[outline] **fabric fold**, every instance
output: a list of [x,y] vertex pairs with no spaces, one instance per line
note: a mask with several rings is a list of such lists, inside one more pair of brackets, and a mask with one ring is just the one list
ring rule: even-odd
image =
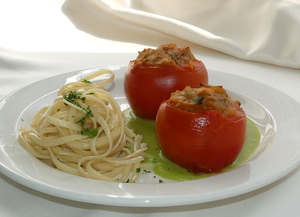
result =
[[175,0],[122,0],[118,1],[114,0],[83,0],[82,4],[95,13],[105,13],[109,15],[135,25],[154,30],[216,50],[242,59],[267,63],[287,67],[296,68],[300,68],[300,3],[295,0],[254,0],[250,1],[230,0],[225,1],[219,0],[185,0],[184,2]]

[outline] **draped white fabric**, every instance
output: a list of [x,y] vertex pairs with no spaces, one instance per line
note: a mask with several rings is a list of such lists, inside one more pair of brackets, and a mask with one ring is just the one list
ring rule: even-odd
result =
[[106,13],[130,23],[161,32],[243,59],[273,64],[287,67],[300,68],[300,43],[296,43],[300,38],[300,1],[296,0],[225,0],[163,0],[83,0],[82,4],[96,13]]

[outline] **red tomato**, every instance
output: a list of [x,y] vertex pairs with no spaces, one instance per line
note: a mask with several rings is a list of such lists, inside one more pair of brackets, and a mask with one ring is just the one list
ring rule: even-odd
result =
[[124,80],[125,92],[128,102],[135,114],[142,118],[155,120],[158,109],[162,101],[168,99],[173,91],[185,89],[186,86],[197,87],[201,84],[208,84],[208,78],[207,71],[202,61],[197,60],[192,62],[192,66],[180,66],[158,65],[153,66],[145,65],[134,65],[133,61],[130,62],[126,71]]
[[227,166],[233,163],[239,154],[244,144],[246,132],[246,116],[244,111],[239,107],[237,116],[233,116],[227,117],[220,113],[213,110],[209,110],[198,112],[185,111],[173,106],[167,99],[161,105],[158,111],[156,121],[156,128],[157,138],[163,153],[168,159],[181,166],[195,173],[201,173],[218,172]]

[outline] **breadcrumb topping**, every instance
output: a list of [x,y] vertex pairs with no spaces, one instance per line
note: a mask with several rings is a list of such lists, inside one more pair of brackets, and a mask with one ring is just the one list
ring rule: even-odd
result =
[[134,62],[134,64],[152,65],[160,65],[179,66],[188,65],[192,66],[192,61],[197,60],[192,53],[189,46],[179,47],[176,44],[170,43],[167,44],[164,44],[160,46],[156,49],[147,48],[142,51],[139,52],[139,54]]
[[170,101],[174,106],[187,111],[195,111],[214,110],[221,113],[226,116],[233,116],[237,115],[237,108],[241,105],[239,101],[233,101],[226,91],[222,86],[217,86],[203,85],[199,88],[192,88],[188,86],[183,90],[181,91],[178,90],[171,94]]

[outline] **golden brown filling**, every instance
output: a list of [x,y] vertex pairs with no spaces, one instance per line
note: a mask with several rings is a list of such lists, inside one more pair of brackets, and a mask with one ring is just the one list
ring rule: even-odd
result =
[[133,60],[134,64],[153,65],[166,65],[175,66],[192,65],[192,61],[197,60],[192,53],[189,47],[187,46],[182,47],[178,47],[176,44],[170,43],[168,44],[164,44],[160,46],[156,49],[147,48],[140,52],[139,53],[136,60]]
[[181,91],[178,90],[172,94],[170,98],[170,102],[176,107],[188,111],[195,111],[214,110],[221,113],[226,116],[233,116],[237,114],[237,109],[240,105],[240,102],[232,100],[230,96],[227,93],[225,89],[221,86],[215,86],[203,85],[199,88],[192,88],[188,86],[183,90]]

